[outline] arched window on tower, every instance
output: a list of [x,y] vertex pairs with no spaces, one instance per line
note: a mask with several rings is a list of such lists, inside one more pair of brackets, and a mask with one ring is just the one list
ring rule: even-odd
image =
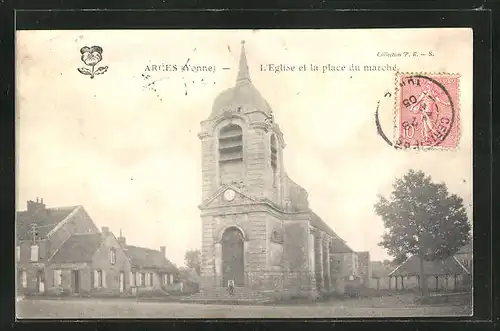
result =
[[219,133],[219,169],[221,184],[230,184],[242,182],[243,170],[243,135],[242,128],[235,124],[231,124],[222,128]]
[[271,138],[271,142],[270,146],[271,150],[271,167],[273,174],[273,186],[276,187],[277,185],[277,177],[278,179],[277,170],[278,159],[277,155],[278,153],[276,140],[274,135],[272,135]]

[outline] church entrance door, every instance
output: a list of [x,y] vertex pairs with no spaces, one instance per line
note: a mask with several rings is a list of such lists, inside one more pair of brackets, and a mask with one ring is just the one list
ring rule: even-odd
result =
[[228,228],[224,233],[222,237],[222,262],[223,282],[222,286],[227,287],[229,279],[234,281],[234,286],[244,286],[244,237],[240,230],[236,228]]

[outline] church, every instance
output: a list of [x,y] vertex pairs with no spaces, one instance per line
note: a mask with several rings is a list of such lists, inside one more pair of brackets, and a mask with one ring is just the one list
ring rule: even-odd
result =
[[310,209],[307,191],[288,176],[283,160],[283,152],[286,144],[279,126],[274,120],[272,108],[252,83],[248,66],[244,42],[242,42],[238,72],[235,85],[219,94],[214,101],[210,116],[201,123],[201,130],[198,135],[202,145],[202,202],[200,206],[202,225],[202,293],[226,288],[230,282],[237,288],[259,293],[271,298],[304,297],[314,298],[332,292],[343,293],[346,284],[362,282],[363,278],[357,254],[316,214]]

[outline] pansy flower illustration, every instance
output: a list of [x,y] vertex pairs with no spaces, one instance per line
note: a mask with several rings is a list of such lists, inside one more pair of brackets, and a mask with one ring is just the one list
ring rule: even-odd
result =
[[102,59],[102,55],[103,51],[102,47],[98,46],[94,46],[90,47],[85,46],[80,49],[81,57],[82,62],[91,68],[83,67],[77,69],[82,74],[86,75],[90,75],[90,78],[93,79],[95,75],[99,75],[104,74],[107,70],[109,66],[102,66],[95,69],[95,67]]

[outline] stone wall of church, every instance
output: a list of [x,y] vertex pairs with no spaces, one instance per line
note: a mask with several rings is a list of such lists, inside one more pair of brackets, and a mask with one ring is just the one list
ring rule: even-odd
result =
[[202,142],[202,202],[209,198],[216,189],[216,157],[214,151],[214,137],[205,137]]
[[283,221],[276,216],[271,214],[267,214],[266,233],[266,238],[268,247],[267,258],[267,269],[271,271],[282,271],[284,267],[284,232]]
[[215,241],[214,226],[215,220],[213,216],[203,216],[202,219],[202,243],[201,260],[201,273],[202,287],[210,287],[215,286]]
[[263,130],[259,129],[251,129],[244,133],[244,142],[245,146],[244,161],[246,165],[246,179],[247,181],[246,186],[248,194],[253,197],[263,198],[264,197],[270,197],[269,186],[272,185],[272,179],[270,166],[267,155],[268,153],[267,146],[265,142],[265,134]]
[[250,286],[256,282],[253,277],[253,273],[266,269],[267,263],[267,245],[266,218],[267,216],[265,212],[253,212],[248,214],[248,232],[249,240],[245,257],[245,269],[248,273],[248,279]]
[[276,296],[283,292],[284,276],[285,278],[283,262],[284,258],[283,231],[282,221],[276,216],[270,213],[264,212],[262,213],[258,213],[260,217],[264,217],[265,221],[265,248],[264,246],[266,260],[264,264],[260,264],[260,267],[248,271],[248,275],[249,283],[252,288],[260,290],[272,296]]
[[244,244],[244,255],[246,283],[251,287],[258,288],[262,286],[263,282],[262,272],[267,270],[267,228],[266,223],[267,217],[267,213],[263,212],[246,212],[248,213],[230,214],[224,214],[213,216],[202,216],[203,225],[202,246],[202,276],[205,287],[220,286],[222,277],[222,246],[218,241],[227,227],[236,226],[243,230],[248,239]]
[[286,275],[284,287],[289,291],[291,296],[316,296],[315,291],[316,291],[313,271],[310,268],[310,262],[309,231],[309,222],[306,220],[302,221],[284,221],[284,240],[285,244],[284,256]]

